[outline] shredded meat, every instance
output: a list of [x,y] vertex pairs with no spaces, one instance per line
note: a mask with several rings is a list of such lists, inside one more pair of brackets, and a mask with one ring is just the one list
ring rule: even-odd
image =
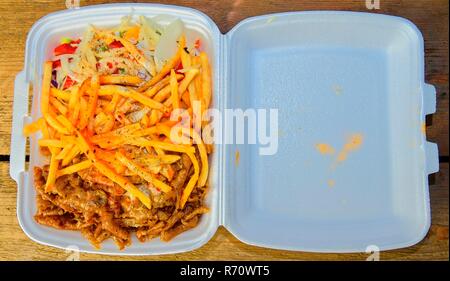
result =
[[[37,210],[35,219],[38,223],[59,229],[72,230],[79,230],[91,243],[94,247],[99,248],[104,240],[111,238],[118,246],[120,250],[131,244],[131,233],[135,232],[138,239],[142,242],[160,236],[162,241],[169,241],[179,234],[196,226],[202,214],[209,210],[203,204],[203,197],[206,192],[206,187],[195,188],[183,209],[176,208],[187,180],[192,171],[192,164],[186,155],[182,155],[181,159],[172,165],[175,171],[175,175],[169,183],[174,189],[170,192],[164,193],[149,185],[148,193],[152,201],[152,208],[148,209],[138,200],[131,197],[121,188],[107,178],[97,174],[91,170],[85,170],[73,174],[60,176],[55,183],[55,188],[50,192],[45,192],[45,185],[48,174],[48,165],[41,168],[35,167],[34,171],[35,187],[37,191]],[[144,185],[141,181],[137,178],[133,182]]]

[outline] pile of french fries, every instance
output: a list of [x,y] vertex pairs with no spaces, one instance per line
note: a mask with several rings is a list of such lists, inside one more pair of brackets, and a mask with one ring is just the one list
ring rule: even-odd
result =
[[[173,189],[168,182],[158,175],[158,170],[152,169],[152,165],[162,163],[169,164],[179,160],[182,153],[186,154],[193,164],[194,172],[184,188],[178,208],[183,208],[195,186],[206,186],[208,176],[208,155],[211,151],[210,147],[202,142],[201,130],[194,128],[192,122],[182,125],[190,131],[187,144],[174,143],[170,137],[171,129],[179,123],[169,119],[174,110],[185,109],[190,115],[195,114],[191,105],[201,103],[201,112],[209,108],[211,101],[211,71],[207,55],[203,51],[197,55],[189,54],[186,49],[185,39],[183,35],[179,41],[179,46],[175,56],[168,60],[160,72],[147,81],[142,81],[138,76],[118,75],[95,75],[66,90],[59,90],[51,85],[52,61],[44,63],[40,107],[42,117],[24,127],[24,135],[28,136],[39,131],[43,134],[38,141],[39,146],[43,147],[42,151],[47,151],[50,157],[49,171],[44,191],[52,193],[55,189],[55,182],[58,177],[79,172],[88,169],[98,172],[109,179],[140,200],[150,210],[152,203],[150,197],[130,182],[128,175],[137,175],[162,192],[169,192]],[[123,114],[117,113],[117,107],[126,102],[138,103],[148,112],[137,122],[132,122]],[[140,151],[146,149],[147,161],[136,161],[126,151],[130,146]],[[201,163],[196,158],[198,153]]]

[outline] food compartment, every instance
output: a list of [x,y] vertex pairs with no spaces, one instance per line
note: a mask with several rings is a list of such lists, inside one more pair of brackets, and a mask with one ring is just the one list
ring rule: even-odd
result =
[[423,53],[423,38],[412,22],[396,17],[361,13],[335,12],[302,12],[261,16],[244,20],[227,35],[226,65],[227,83],[227,108],[278,108],[278,153],[261,157],[259,145],[228,145],[224,154],[226,166],[224,178],[224,224],[235,236],[246,243],[280,249],[325,252],[364,252],[369,245],[377,245],[381,250],[414,245],[426,235],[430,224],[430,214],[427,176],[430,172],[426,166],[427,162],[437,163],[437,154],[426,155],[427,142],[422,130],[425,116],[422,99],[435,94],[424,84]]
[[[219,32],[215,24],[206,15],[191,9],[171,6],[138,4],[123,4],[119,5],[105,5],[88,7],[73,11],[64,11],[51,14],[39,20],[32,28],[28,36],[25,67],[25,81],[30,81],[33,86],[33,95],[31,119],[35,120],[40,117],[40,94],[43,63],[51,58],[53,48],[58,45],[61,37],[69,37],[76,38],[81,36],[89,23],[99,27],[105,27],[117,25],[123,16],[130,15],[134,17],[141,15],[148,17],[159,16],[158,22],[163,25],[168,23],[175,18],[181,19],[185,25],[187,42],[192,42],[196,39],[200,39],[203,47],[210,60],[213,77],[213,97],[212,108],[220,103],[218,86],[219,68]],[[213,153],[210,157],[210,174],[209,183],[211,187],[205,204],[210,208],[210,212],[202,216],[201,220],[198,226],[178,236],[169,242],[162,242],[158,238],[142,243],[138,241],[134,235],[132,245],[121,251],[117,247],[110,239],[102,243],[102,248],[97,250],[77,231],[58,230],[35,223],[33,217],[36,211],[36,194],[34,186],[33,167],[45,164],[49,161],[40,154],[37,142],[40,135],[35,135],[30,138],[30,159],[29,172],[23,173],[24,179],[24,185],[18,187],[18,219],[25,233],[33,240],[40,243],[61,248],[74,247],[84,252],[127,255],[146,255],[185,252],[199,247],[208,241],[216,231],[218,224],[218,192],[219,186],[217,169],[219,162],[218,155]]]

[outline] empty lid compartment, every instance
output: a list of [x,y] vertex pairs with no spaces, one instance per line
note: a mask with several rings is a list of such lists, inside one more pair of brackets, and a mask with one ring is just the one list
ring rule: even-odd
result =
[[[424,118],[422,110],[423,66],[423,40],[417,28],[408,21],[400,18],[373,14],[341,12],[302,12],[270,15],[252,18],[242,22],[226,35],[226,109],[278,109],[278,126],[270,127],[277,132],[278,138],[271,138],[269,132],[269,110],[266,115],[266,126],[256,126],[256,140],[266,135],[265,144],[234,144],[225,146],[224,156],[225,160],[223,199],[224,209],[224,225],[238,238],[246,243],[273,248],[325,252],[346,252],[365,251],[370,244],[385,249],[409,246],[421,240],[428,230],[430,221],[424,145],[426,141],[421,129]],[[225,121],[225,136],[229,138],[235,122]],[[250,110],[244,113],[250,121],[255,114],[258,125],[263,120]],[[272,155],[262,155],[273,149],[278,151]]]

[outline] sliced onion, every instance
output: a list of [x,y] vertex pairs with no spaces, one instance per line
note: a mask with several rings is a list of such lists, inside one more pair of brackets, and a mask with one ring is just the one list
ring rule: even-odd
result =
[[147,49],[154,49],[159,41],[162,33],[162,27],[153,20],[148,18],[144,16],[140,16],[139,18],[141,25],[140,36],[145,42],[147,46]]
[[177,19],[172,22],[165,28],[159,41],[155,49],[155,60],[157,71],[159,72],[166,62],[168,60],[176,54],[178,46],[177,41],[184,32],[184,25],[180,19]]

